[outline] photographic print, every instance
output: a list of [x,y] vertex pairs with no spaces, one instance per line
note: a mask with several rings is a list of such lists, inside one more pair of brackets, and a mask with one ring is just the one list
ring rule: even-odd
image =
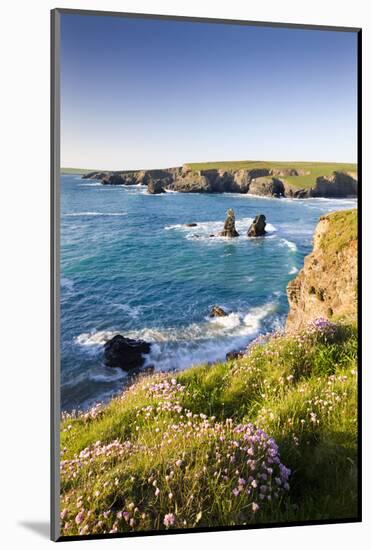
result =
[[358,183],[360,172],[358,148],[360,29],[61,10],[52,11],[53,355],[52,445],[53,539],[58,540],[353,521],[360,521],[358,377]]

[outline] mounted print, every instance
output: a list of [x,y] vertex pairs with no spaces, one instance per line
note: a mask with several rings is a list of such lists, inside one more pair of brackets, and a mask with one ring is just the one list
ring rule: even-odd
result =
[[360,433],[358,360],[359,338],[360,259],[358,253],[360,158],[360,29],[56,9],[52,17],[52,539],[59,540],[163,534],[360,521]]

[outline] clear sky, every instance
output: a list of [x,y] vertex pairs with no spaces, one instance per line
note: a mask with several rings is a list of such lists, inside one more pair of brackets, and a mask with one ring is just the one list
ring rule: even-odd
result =
[[175,166],[188,162],[232,160],[295,160],[356,162],[357,132],[357,100],[356,33],[259,27],[248,26],[63,14],[61,27],[61,165],[67,167],[118,169],[155,168]]

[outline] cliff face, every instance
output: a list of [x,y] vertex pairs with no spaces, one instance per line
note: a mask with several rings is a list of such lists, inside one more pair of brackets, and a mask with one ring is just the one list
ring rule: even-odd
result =
[[[82,178],[99,180],[103,185],[134,185],[141,184],[146,185],[153,180],[158,180],[162,188],[185,193],[195,192],[218,193],[229,192],[244,193],[263,196],[304,198],[315,197],[344,197],[357,195],[357,173],[334,172],[330,175],[315,178],[312,185],[301,189],[299,183],[293,185],[292,178],[309,175],[310,171],[291,168],[284,169],[268,168],[262,168],[227,170],[221,169],[192,170],[187,164],[181,167],[176,167],[160,170],[149,170],[102,172],[93,172],[86,174]],[[286,180],[291,177],[291,183]]]
[[321,316],[330,320],[341,317],[354,318],[357,313],[357,209],[345,211],[339,211],[321,217],[315,232],[313,251],[305,259],[303,268],[295,279],[290,282],[287,287],[287,293],[290,309],[285,328],[290,331],[300,330],[309,322]]

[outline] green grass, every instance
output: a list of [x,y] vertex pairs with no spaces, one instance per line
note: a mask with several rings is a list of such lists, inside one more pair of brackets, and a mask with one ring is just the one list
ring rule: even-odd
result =
[[[210,366],[198,366],[173,376],[162,374],[141,378],[128,390],[108,404],[76,417],[63,418],[61,429],[62,468],[61,485],[62,535],[171,528],[165,516],[178,528],[326,519],[353,518],[357,515],[357,328],[353,325],[337,325],[334,335],[311,330],[297,335],[276,335],[251,347],[246,357]],[[246,443],[236,425],[252,423],[266,432],[278,445],[282,463],[292,471],[289,489],[277,489],[274,475],[265,482],[260,476],[268,456],[258,443]],[[251,487],[248,495],[238,478],[244,478],[249,485],[253,476],[265,487],[265,495],[260,499],[258,489]],[[251,445],[255,470],[246,461],[246,448]]]
[[280,169],[292,168],[310,171],[310,174],[301,176],[289,176],[284,178],[286,182],[295,187],[302,189],[310,188],[315,185],[317,177],[331,175],[334,171],[357,172],[357,164],[347,163],[308,162],[300,162],[296,161],[292,162],[264,161],[227,161],[223,162],[187,163],[187,165],[194,170],[221,169],[230,170],[246,169],[249,170],[257,168]]
[[95,172],[100,170],[94,169],[72,168],[69,168],[63,167],[60,170],[61,174],[71,174],[82,175],[86,174],[90,172]]
[[350,242],[357,241],[358,235],[357,213],[357,209],[353,209],[351,210],[334,212],[324,216],[324,219],[328,220],[329,224],[327,230],[321,237],[320,246],[327,255],[332,256],[341,250],[345,246],[349,245]]

